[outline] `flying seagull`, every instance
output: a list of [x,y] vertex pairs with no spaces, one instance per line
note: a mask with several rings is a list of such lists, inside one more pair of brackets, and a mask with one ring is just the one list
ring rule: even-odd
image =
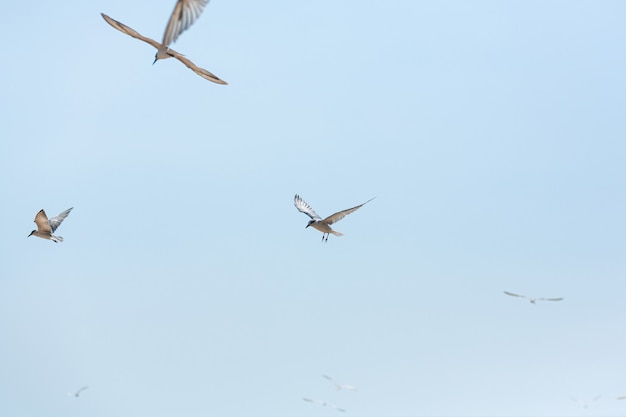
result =
[[323,374],[322,377],[323,377],[331,382],[335,386],[337,390],[345,389],[346,390],[356,390],[356,387],[349,385],[345,385],[339,384],[333,379],[329,376]]
[[37,226],[37,230],[33,230],[28,237],[34,235],[41,238],[51,240],[55,242],[62,242],[63,238],[60,236],[56,236],[52,234],[57,229],[73,208],[73,207],[64,211],[55,217],[49,219],[43,209],[38,212],[34,221]]
[[600,399],[602,395],[598,395],[589,401],[585,401],[581,400],[576,397],[571,397],[571,400],[577,403],[581,406],[586,409],[594,402]]
[[321,400],[312,399],[304,397],[303,400],[309,402],[321,405],[322,406],[326,406],[334,409],[341,412],[346,412],[346,410],[335,405],[331,403]]
[[82,392],[89,388],[87,387],[89,386],[83,386],[75,392],[73,393],[68,393],[67,395],[70,397],[74,397],[78,398]]
[[510,292],[504,291],[504,293],[510,296],[516,297],[527,298],[530,302],[531,303],[535,304],[537,300],[538,301],[559,301],[563,299],[562,297],[560,298],[536,298],[530,297],[523,295],[515,294]]
[[305,228],[311,226],[323,233],[322,240],[324,242],[324,235],[327,242],[330,233],[331,233],[337,236],[342,236],[343,234],[332,229],[330,225],[342,219],[347,215],[355,211],[367,203],[373,200],[375,197],[358,206],[338,212],[324,219],[321,218],[297,193],[294,198],[294,205],[299,211],[309,216],[311,219]]
[[157,49],[153,65],[158,60],[173,57],[177,59],[201,77],[216,83],[225,85],[228,84],[207,70],[199,67],[183,55],[169,48],[170,44],[176,41],[180,34],[190,27],[197,20],[209,0],[178,0],[166,27],[162,42],[160,43],[150,38],[143,36],[133,29],[127,26],[103,13],[101,14],[105,21],[115,28],[130,36],[148,43]]

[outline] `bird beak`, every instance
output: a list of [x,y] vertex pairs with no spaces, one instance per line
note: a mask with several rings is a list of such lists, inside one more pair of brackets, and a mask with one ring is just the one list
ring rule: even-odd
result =
[[158,58],[156,57],[155,56],[155,60],[154,60],[152,65],[153,65],[157,62]]
[[308,225],[304,227],[307,228],[311,225],[307,224]]

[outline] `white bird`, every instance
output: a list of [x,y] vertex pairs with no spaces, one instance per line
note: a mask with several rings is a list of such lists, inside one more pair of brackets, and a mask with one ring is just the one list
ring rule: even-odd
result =
[[504,293],[510,296],[517,297],[525,298],[529,300],[531,304],[532,303],[535,304],[537,300],[538,301],[559,301],[564,299],[562,298],[538,298],[530,297],[523,295],[515,294],[510,292],[504,291]]
[[346,390],[356,390],[356,387],[349,385],[341,384],[337,383],[334,379],[329,376],[323,374],[322,377],[323,377],[331,382],[335,386],[337,390],[345,389]]
[[346,412],[346,410],[337,406],[334,404],[321,400],[312,399],[304,397],[303,396],[303,400],[309,402],[321,405],[322,406],[326,406],[334,409],[341,412]]
[[177,59],[197,74],[206,79],[216,83],[225,85],[228,84],[207,70],[199,67],[183,55],[169,48],[170,44],[176,41],[179,36],[195,22],[202,12],[209,0],[178,0],[166,27],[162,42],[160,43],[150,38],[143,36],[133,29],[127,26],[103,13],[101,14],[105,21],[115,28],[130,36],[148,43],[157,49],[153,65],[158,60],[173,57]]
[[309,216],[311,219],[305,228],[311,226],[323,233],[322,240],[323,242],[326,235],[326,242],[330,233],[331,233],[337,236],[342,236],[343,234],[332,229],[330,225],[342,219],[347,215],[355,211],[375,198],[375,197],[358,206],[335,213],[327,218],[323,219],[298,195],[296,194],[294,198],[294,205],[299,211]]
[[571,397],[571,400],[577,403],[586,409],[594,402],[600,399],[601,397],[601,395],[597,395],[597,396],[592,399],[593,400],[587,401],[580,400],[576,397]]
[[71,397],[75,397],[78,398],[81,393],[87,389],[88,389],[88,386],[84,386],[82,387],[73,393],[67,393],[67,395]]
[[63,237],[52,235],[55,231],[69,214],[73,207],[64,211],[55,217],[49,219],[42,208],[37,214],[34,221],[37,226],[37,230],[33,230],[28,237],[32,235],[45,239],[51,240],[55,242],[63,242]]

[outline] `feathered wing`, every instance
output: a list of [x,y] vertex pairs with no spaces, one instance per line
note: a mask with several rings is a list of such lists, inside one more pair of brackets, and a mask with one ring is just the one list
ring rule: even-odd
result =
[[197,74],[202,77],[208,80],[218,84],[227,85],[227,83],[216,76],[207,70],[197,66],[190,60],[183,55],[171,49],[168,49],[168,53],[173,57],[177,59]]
[[513,293],[506,291],[504,291],[504,293],[510,296],[516,297],[527,298],[526,296]]
[[54,232],[60,225],[63,221],[69,214],[73,207],[64,211],[58,215],[54,217],[49,220],[49,224],[51,229],[51,232]]
[[158,50],[163,48],[163,45],[152,39],[144,36],[139,33],[133,29],[127,26],[103,13],[101,13],[103,19],[113,27],[122,32],[130,36],[148,43],[154,47]]
[[44,210],[42,208],[37,214],[34,221],[36,223],[37,229],[39,232],[46,233],[50,233],[50,235],[53,231],[47,216]]
[[375,197],[371,199],[362,204],[355,207],[338,212],[330,216],[323,220],[323,222],[329,224],[329,225],[334,223],[342,219],[347,215],[352,213],[357,210],[361,207],[374,199]]
[[167,46],[176,41],[178,37],[194,23],[199,17],[208,3],[208,0],[178,0],[166,27],[163,38],[162,45]]
[[553,301],[559,301],[563,300],[562,296],[561,298],[538,298],[538,300]]
[[301,212],[305,214],[314,220],[321,220],[321,217],[314,211],[312,207],[307,204],[300,196],[296,194],[294,198],[294,204],[297,209]]

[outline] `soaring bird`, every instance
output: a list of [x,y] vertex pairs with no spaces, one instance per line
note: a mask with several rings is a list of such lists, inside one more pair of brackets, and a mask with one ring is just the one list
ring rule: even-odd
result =
[[532,303],[535,304],[537,300],[538,301],[559,301],[563,299],[562,297],[560,298],[538,298],[530,297],[523,295],[521,295],[505,291],[503,292],[509,296],[525,298],[529,300],[531,304]]
[[89,388],[87,387],[89,386],[84,386],[82,387],[76,391],[72,393],[67,393],[67,395],[71,397],[75,397],[78,398],[82,392]]
[[374,199],[375,197],[369,200],[364,203],[349,209],[344,210],[333,214],[324,219],[321,218],[297,193],[294,198],[294,204],[297,209],[311,218],[311,219],[305,228],[311,226],[323,233],[322,241],[327,240],[330,233],[331,233],[337,236],[342,236],[343,234],[332,229],[330,225],[342,219],[347,215],[357,210],[361,207]]
[[341,412],[346,412],[346,410],[337,406],[334,404],[321,400],[312,399],[304,397],[303,400],[309,402],[317,404],[322,406],[326,406],[334,409]]
[[169,48],[169,45],[177,40],[177,38],[197,20],[209,0],[178,0],[166,27],[162,42],[158,42],[142,35],[133,29],[127,26],[103,13],[101,14],[105,21],[118,30],[130,36],[143,41],[155,47],[157,50],[153,64],[158,60],[173,57],[181,62],[197,74],[210,81],[220,84],[228,84],[207,70],[199,67],[183,55]]
[[37,230],[33,230],[28,237],[34,235],[41,238],[51,240],[55,242],[63,242],[63,237],[52,235],[55,231],[69,214],[73,207],[64,211],[55,217],[49,219],[42,208],[37,214],[34,221],[37,226]]
[[321,376],[328,380],[335,386],[337,390],[345,389],[346,390],[356,390],[356,387],[349,385],[341,384],[337,383],[334,379],[327,375],[322,374],[324,375]]

